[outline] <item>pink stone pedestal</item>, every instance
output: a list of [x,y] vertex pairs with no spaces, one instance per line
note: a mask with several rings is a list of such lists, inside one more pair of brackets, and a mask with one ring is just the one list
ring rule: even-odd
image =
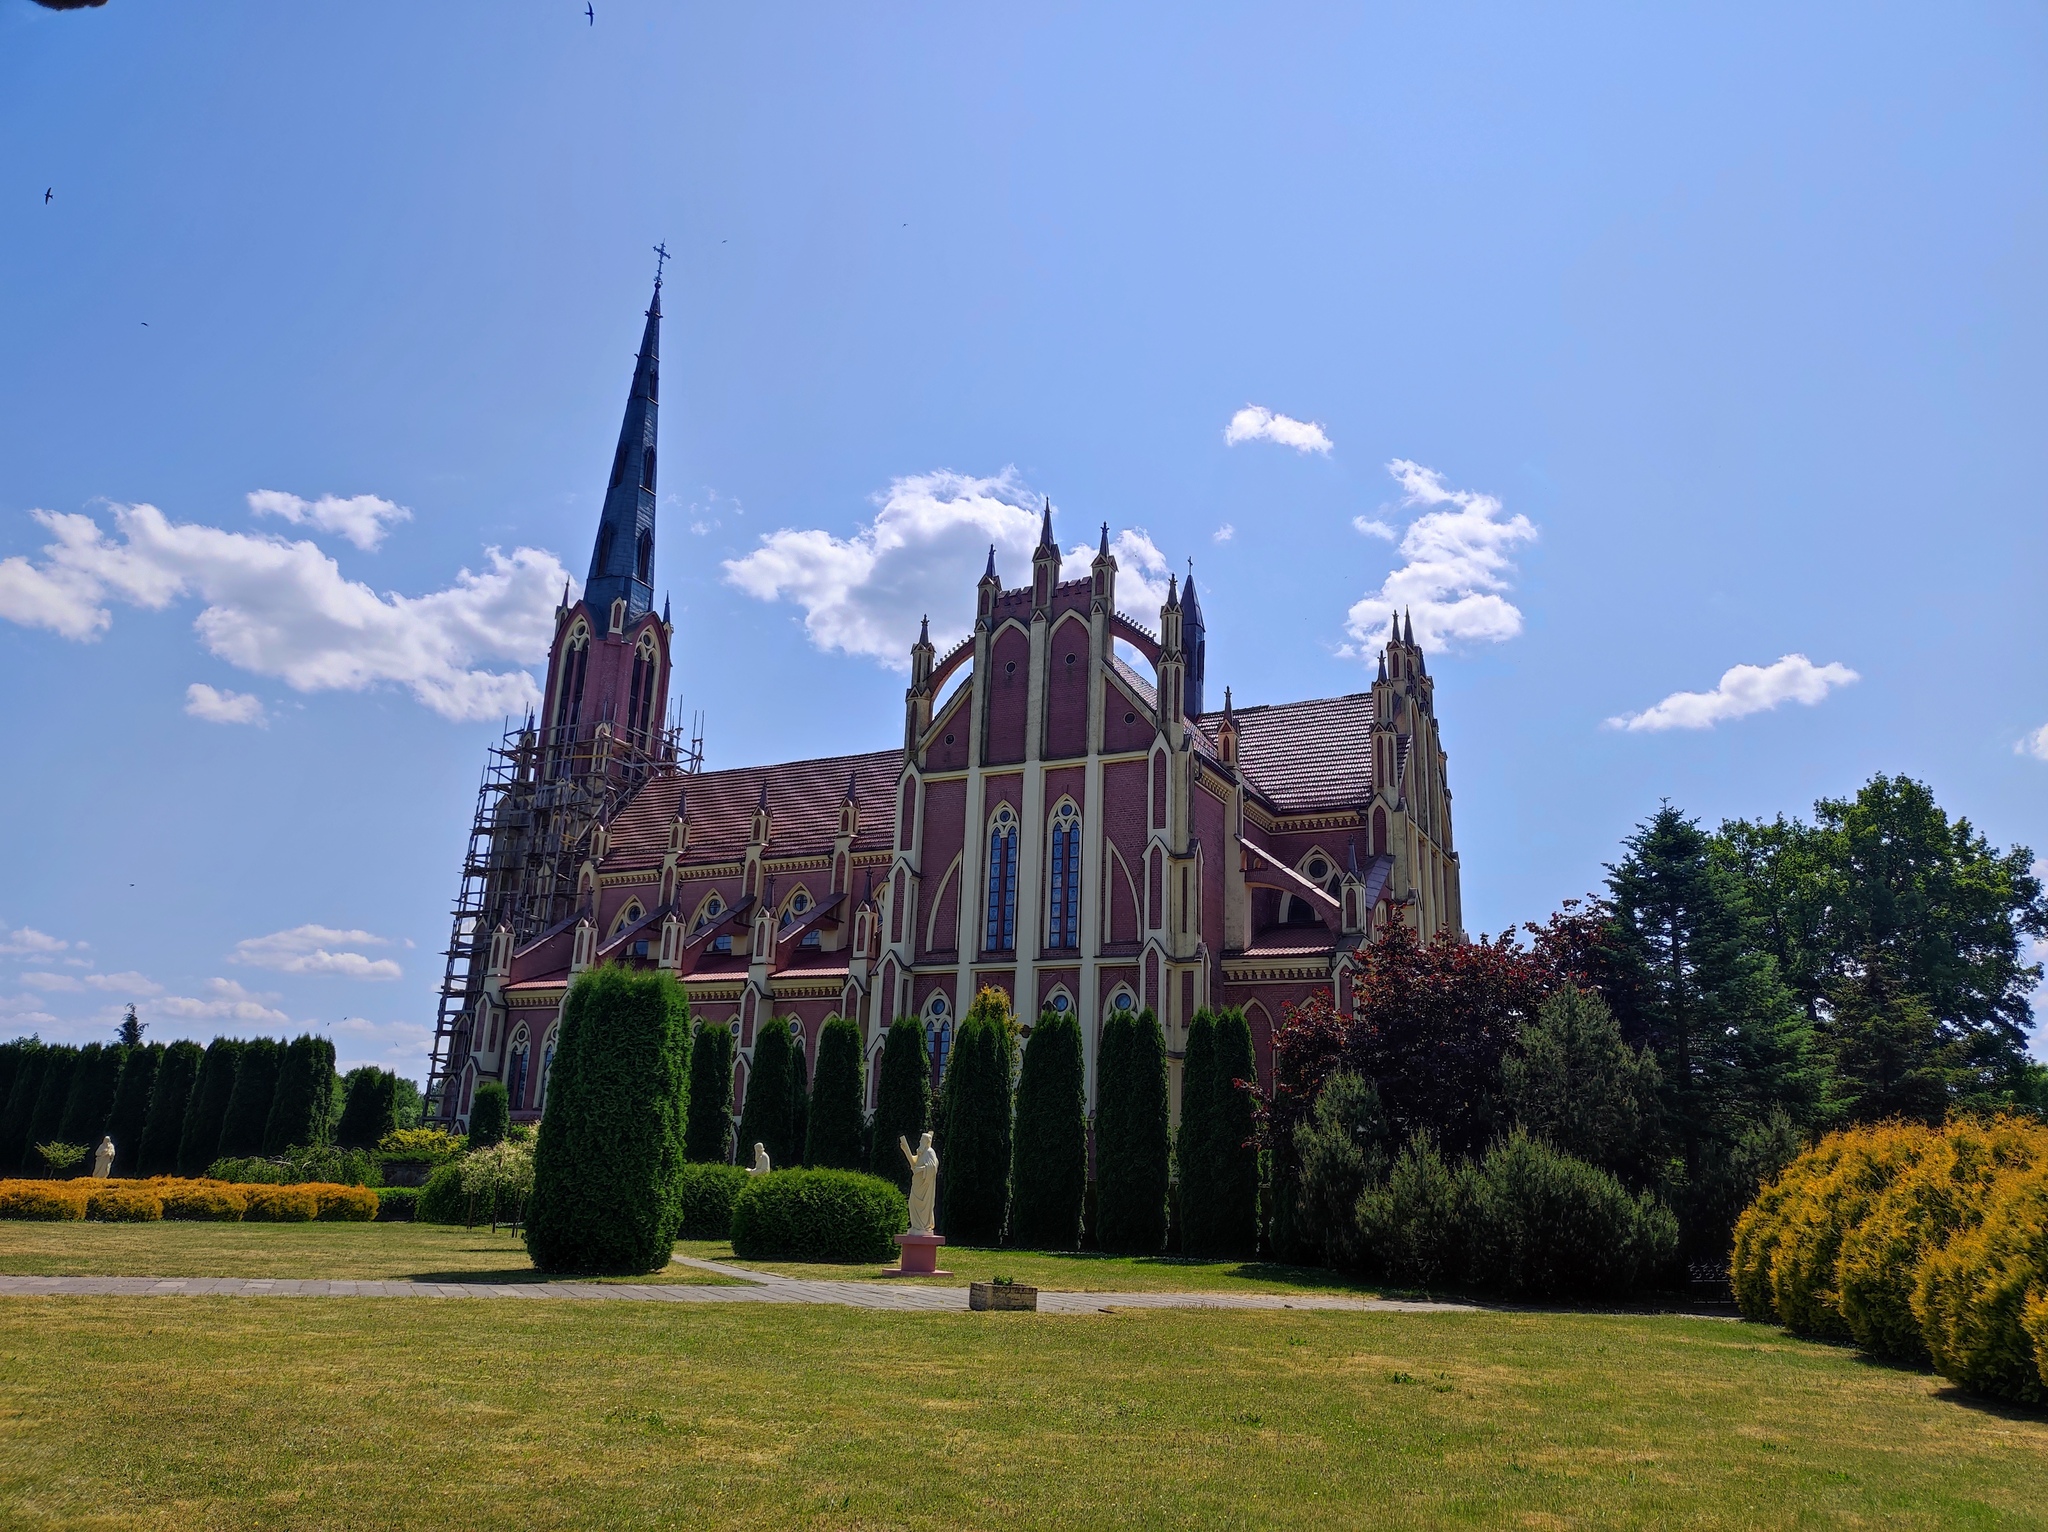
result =
[[936,1268],[937,1250],[946,1243],[943,1236],[905,1233],[893,1236],[901,1251],[898,1267],[883,1270],[880,1275],[884,1277],[896,1277],[921,1275],[950,1276],[952,1272]]

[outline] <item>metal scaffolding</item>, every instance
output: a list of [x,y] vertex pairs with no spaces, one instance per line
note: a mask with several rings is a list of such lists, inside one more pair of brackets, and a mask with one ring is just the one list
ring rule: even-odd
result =
[[539,730],[529,721],[507,731],[487,752],[452,917],[427,1080],[426,1120],[451,1120],[456,1114],[445,1083],[460,1071],[467,1053],[466,1024],[486,978],[491,936],[502,924],[511,930],[515,950],[573,918],[579,869],[588,857],[595,828],[610,821],[649,778],[701,767],[701,736],[690,751],[677,728],[654,734],[627,734],[608,722]]

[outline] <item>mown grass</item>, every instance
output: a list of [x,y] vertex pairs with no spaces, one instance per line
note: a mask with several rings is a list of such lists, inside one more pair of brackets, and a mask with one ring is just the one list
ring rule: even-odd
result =
[[[173,1221],[129,1224],[0,1220],[0,1275],[92,1275],[523,1282],[547,1280],[534,1270],[518,1233],[407,1223],[220,1223]],[[664,1272],[606,1280],[719,1284],[732,1280],[673,1263]]]
[[1861,1364],[1852,1353],[1725,1321],[1593,1315],[1141,1312],[1083,1316],[874,1313],[832,1308],[399,1300],[0,1298],[0,1525],[40,1528],[623,1527],[1596,1526],[1606,1527],[2030,1526],[2048,1519],[2048,1419],[1972,1405],[1925,1375]]
[[[1245,1292],[1333,1291],[1364,1294],[1374,1291],[1326,1269],[1232,1260],[1204,1261],[1179,1258],[1110,1256],[1095,1252],[1054,1253],[947,1246],[938,1253],[950,1276],[891,1279],[956,1287],[1000,1275],[1048,1290],[1119,1292],[1187,1291]],[[854,1265],[740,1260],[728,1241],[685,1240],[676,1244],[677,1253],[787,1276],[820,1279],[866,1280],[879,1278],[884,1263]]]

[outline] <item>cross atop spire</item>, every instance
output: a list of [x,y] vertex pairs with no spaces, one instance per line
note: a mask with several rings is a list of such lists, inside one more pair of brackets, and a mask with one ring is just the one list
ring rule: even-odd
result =
[[982,578],[987,581],[994,581],[998,579],[995,560],[996,546],[992,541],[990,545],[986,568]]
[[1110,556],[1109,539],[1109,528],[1106,519],[1101,525],[1101,534],[1097,558],[1106,559]]

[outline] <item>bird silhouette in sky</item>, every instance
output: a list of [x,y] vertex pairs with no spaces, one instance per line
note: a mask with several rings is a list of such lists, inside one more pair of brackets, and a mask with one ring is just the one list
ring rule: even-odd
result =
[[586,14],[589,26],[594,27],[594,9],[592,4],[587,0],[586,7]]
[[53,188],[46,188],[44,201],[46,205],[53,200],[54,193]]

